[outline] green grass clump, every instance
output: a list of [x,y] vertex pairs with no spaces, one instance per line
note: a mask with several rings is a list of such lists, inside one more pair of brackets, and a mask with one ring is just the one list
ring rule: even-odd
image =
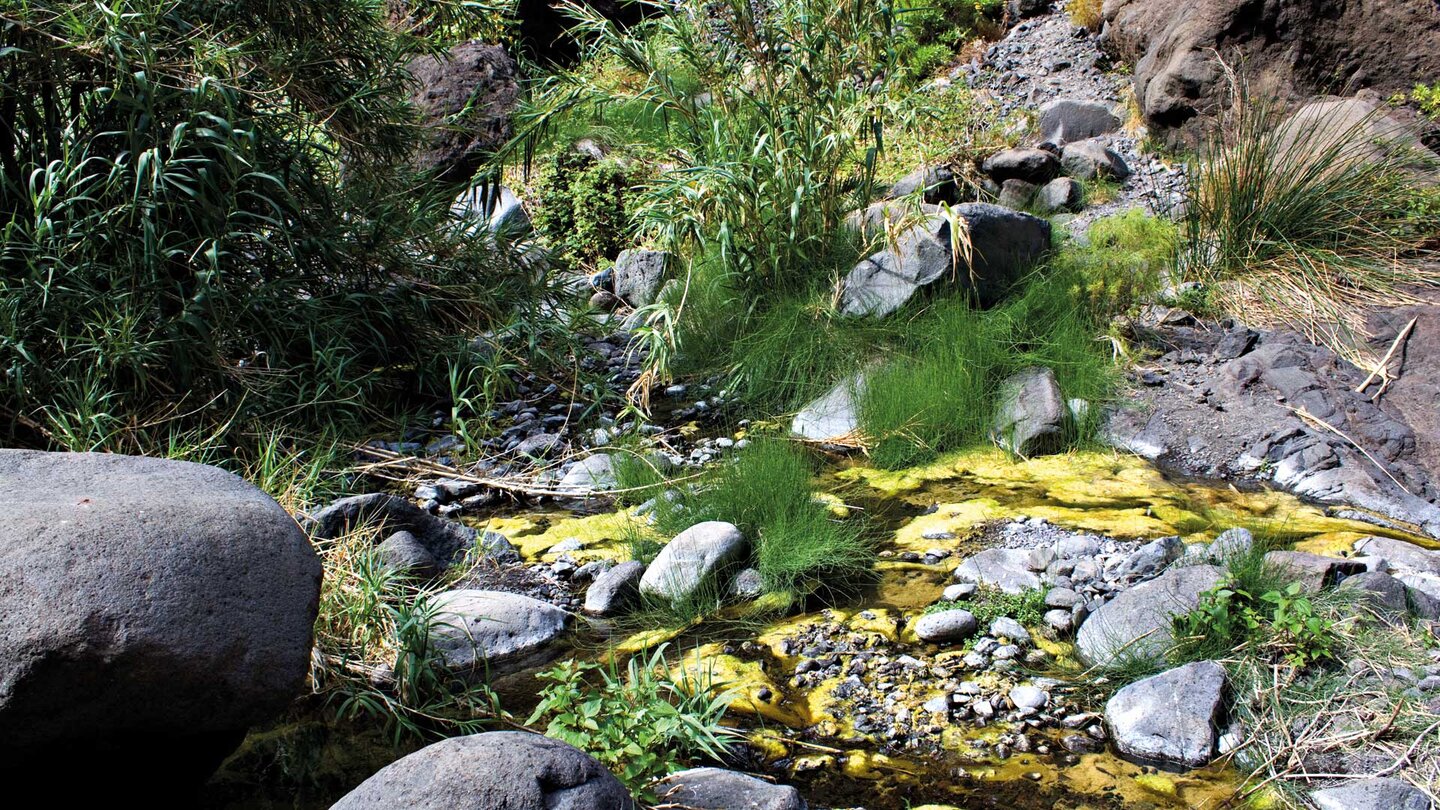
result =
[[862,520],[836,517],[813,498],[813,464],[802,447],[778,440],[760,438],[676,500],[657,499],[655,529],[668,537],[702,521],[723,521],[735,524],[753,543],[752,564],[759,570],[767,591],[801,596],[812,593],[835,595],[849,591],[869,576],[876,556]]
[[[1108,397],[1115,376],[1104,344],[1097,339],[1101,329],[1074,294],[1076,284],[1066,272],[1034,275],[1013,298],[990,310],[976,310],[961,298],[941,299],[904,322],[890,362],[867,375],[860,403],[862,429],[874,444],[871,458],[878,467],[901,468],[925,461],[941,452],[988,443],[999,388],[1007,376],[1030,365],[1053,369],[1065,397],[1100,403]],[[1071,425],[1071,443],[1083,443],[1093,435],[1099,408],[1091,407],[1082,423]]]
[[1085,244],[1068,244],[1055,258],[1056,267],[1074,274],[1075,291],[1081,303],[1099,320],[1130,312],[1157,293],[1162,279],[1175,266],[1179,244],[1179,228],[1172,222],[1152,216],[1137,208],[1098,220],[1088,230]]
[[1009,617],[1030,628],[1041,623],[1045,609],[1044,600],[1045,592],[1041,589],[1030,589],[1017,594],[1011,594],[997,588],[981,585],[972,597],[962,600],[938,602],[926,608],[926,614],[955,609],[963,609],[973,614],[983,628],[998,618]]

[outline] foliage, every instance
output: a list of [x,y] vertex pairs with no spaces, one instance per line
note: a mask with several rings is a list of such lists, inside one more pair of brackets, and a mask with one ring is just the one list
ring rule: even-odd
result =
[[369,1],[339,0],[286,4],[145,0],[124,6],[67,2],[13,3],[0,26],[0,363],[0,412],[10,438],[72,449],[143,450],[175,432],[227,430],[230,443],[255,420],[307,427],[356,419],[416,385],[407,372],[434,362],[439,335],[477,326],[523,283],[488,245],[447,228],[449,194],[424,184],[407,166],[418,136],[404,65],[428,43],[388,29]]
[[595,757],[621,780],[641,801],[654,802],[653,782],[688,765],[697,756],[721,761],[727,747],[726,738],[735,733],[721,725],[730,696],[712,694],[708,684],[678,683],[667,674],[664,644],[647,657],[631,657],[625,671],[570,659],[536,676],[547,683],[528,725],[546,720],[545,734],[580,748]]
[[603,260],[612,260],[631,243],[626,203],[631,184],[624,170],[613,161],[598,161],[593,156],[574,150],[563,150],[552,155],[542,164],[536,181],[537,207],[532,217],[536,230],[544,236],[559,260],[593,271]]
[[440,584],[422,584],[385,566],[374,549],[375,531],[362,528],[335,539],[315,543],[324,567],[319,614],[316,625],[316,663],[311,672],[316,692],[325,696],[327,704],[341,719],[361,718],[384,725],[397,746],[404,742],[475,733],[500,714],[498,699],[487,684],[447,670],[429,638],[437,617],[431,598],[445,588]]
[[988,627],[996,618],[1009,617],[1028,627],[1036,626],[1041,623],[1045,609],[1044,597],[1046,592],[1041,589],[1030,589],[1017,594],[1012,594],[991,586],[981,585],[972,597],[962,600],[938,602],[926,608],[925,614],[954,609],[963,609],[974,615],[982,627]]
[[1368,307],[1410,301],[1404,285],[1440,281],[1440,277],[1412,259],[1440,227],[1440,209],[1417,205],[1416,169],[1424,168],[1427,159],[1397,143],[1382,144],[1373,133],[1382,125],[1381,113],[1344,125],[1320,116],[1285,120],[1276,104],[1249,100],[1242,91],[1236,109],[1223,119],[1192,169],[1192,194],[1188,204],[1182,265],[1187,278],[1208,284],[1224,309],[1291,325],[1314,339],[1351,355],[1365,331],[1364,318]]
[[[657,497],[654,515],[656,531],[671,536],[699,522],[715,520],[733,523],[753,542],[753,561],[768,592],[801,596],[817,592],[831,596],[847,592],[871,573],[875,555],[864,522],[858,519],[837,517],[814,498],[812,461],[801,447],[777,439],[756,439],[733,458],[673,498]],[[622,468],[618,471],[622,487],[631,484]],[[710,595],[713,608],[716,595]]]
[[1178,645],[1174,655],[1180,661],[1209,659],[1243,646],[1269,658],[1282,659],[1293,667],[1302,668],[1318,662],[1334,659],[1333,620],[1318,613],[1300,582],[1293,582],[1282,589],[1269,590],[1257,595],[1228,583],[1202,594],[1197,608],[1174,617],[1174,632]]
[[1399,93],[1390,99],[1392,104],[1398,104],[1413,103],[1420,113],[1430,119],[1440,121],[1440,81],[1431,84],[1417,83],[1409,93]]
[[925,78],[950,61],[966,42],[976,38],[993,39],[1004,31],[1002,21],[1006,11],[1005,0],[921,0],[917,3],[900,3],[905,9],[900,18],[903,35],[896,39],[895,47],[902,55],[905,77],[912,82]]
[[1112,316],[1132,311],[1159,291],[1158,284],[1174,269],[1178,247],[1178,229],[1173,223],[1147,214],[1137,207],[1118,215],[1098,220],[1089,227],[1085,244],[1072,244],[1056,254],[1055,265],[1074,274],[1076,297],[1101,322]]

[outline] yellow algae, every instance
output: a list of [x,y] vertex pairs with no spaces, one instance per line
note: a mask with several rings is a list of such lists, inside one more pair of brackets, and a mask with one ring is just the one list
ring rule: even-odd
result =
[[825,492],[817,492],[812,497],[813,500],[825,507],[830,514],[841,519],[845,519],[850,516],[851,510],[844,500],[834,494]]
[[1344,556],[1352,551],[1356,541],[1371,534],[1351,531],[1337,531],[1318,534],[1294,544],[1294,550],[1335,557]]
[[772,762],[789,756],[791,748],[790,742],[782,735],[774,731],[763,729],[759,729],[749,732],[746,736],[746,741],[750,748],[766,762]]
[[1135,783],[1148,791],[1170,798],[1175,798],[1178,794],[1178,788],[1174,780],[1163,775],[1158,774],[1140,774],[1134,778]]
[[872,780],[884,778],[897,771],[909,774],[914,773],[902,765],[899,761],[880,753],[861,750],[847,750],[840,759],[841,772],[853,778]]
[[[763,717],[794,729],[806,728],[812,724],[808,703],[793,704],[783,699],[784,690],[766,675],[760,662],[745,661],[735,656],[724,654],[720,644],[708,644],[691,651],[681,658],[675,678],[693,683],[709,683],[713,692],[728,694],[731,698],[730,709],[736,712]],[[761,694],[769,694],[770,700],[761,699]]]
[[632,655],[659,647],[679,636],[699,623],[699,620],[683,627],[665,627],[649,629],[636,632],[618,641],[611,644],[612,657]]
[[579,551],[563,552],[579,563],[604,558],[619,561],[629,559],[628,538],[638,529],[645,530],[648,526],[625,510],[578,517],[555,515],[527,515],[516,518],[493,519],[475,524],[478,529],[499,532],[507,537],[527,561],[553,561],[561,555],[550,551],[555,545],[572,538],[580,542]]

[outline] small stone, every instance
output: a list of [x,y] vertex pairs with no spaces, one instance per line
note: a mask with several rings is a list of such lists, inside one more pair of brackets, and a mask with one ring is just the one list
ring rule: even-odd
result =
[[974,635],[978,629],[978,621],[968,610],[952,609],[924,615],[917,620],[914,626],[915,635],[923,641],[940,644],[962,641]]
[[1008,694],[1011,703],[1018,709],[1024,710],[1037,711],[1048,705],[1049,695],[1045,691],[1033,686],[1021,685],[1012,688]]
[[949,602],[962,601],[974,596],[977,591],[977,586],[973,583],[960,583],[947,586],[942,593],[942,600]]
[[1017,645],[1024,646],[1029,646],[1032,642],[1029,632],[1017,621],[1012,618],[1003,616],[995,619],[991,624],[989,630],[991,636],[1008,639]]

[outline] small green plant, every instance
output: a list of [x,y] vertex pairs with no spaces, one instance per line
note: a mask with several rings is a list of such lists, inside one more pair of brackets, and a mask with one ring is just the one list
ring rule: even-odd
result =
[[654,782],[700,758],[722,761],[732,731],[721,725],[730,697],[726,694],[714,694],[709,685],[672,680],[665,659],[665,644],[648,655],[632,657],[623,673],[615,666],[604,667],[594,663],[568,660],[536,676],[547,684],[527,725],[545,721],[545,734],[585,750],[609,769],[642,801],[655,802]]
[[1409,93],[1396,93],[1390,100],[1391,104],[1400,105],[1412,102],[1422,115],[1433,120],[1440,121],[1440,81],[1428,85],[1418,82]]
[[1281,660],[1299,669],[1334,658],[1334,621],[1318,613],[1299,581],[1258,595],[1234,586],[1232,582],[1206,592],[1195,609],[1174,618],[1174,631],[1177,647],[1173,656],[1180,661],[1216,657],[1240,647]]
[[1178,228],[1171,222],[1149,215],[1139,208],[1096,221],[1088,230],[1086,244],[1066,244],[1056,257],[1053,263],[1075,274],[1074,293],[1097,319],[1104,319],[1133,310],[1156,293],[1158,280],[1174,270],[1178,249]]
[[537,204],[532,218],[537,231],[545,236],[559,259],[580,268],[594,270],[605,261],[613,259],[633,241],[627,207],[632,183],[625,170],[613,161],[599,160],[590,155],[571,149],[552,154],[540,167],[536,184]]
[[1074,24],[1088,29],[1092,31],[1098,31],[1103,21],[1103,0],[1067,0],[1065,7],[1066,12]]
[[1032,589],[1016,594],[1012,594],[991,586],[981,585],[971,598],[949,602],[944,601],[928,606],[924,612],[928,614],[955,609],[963,609],[973,614],[982,626],[987,626],[997,618],[1009,616],[1027,627],[1039,625],[1043,619],[1045,590]]

